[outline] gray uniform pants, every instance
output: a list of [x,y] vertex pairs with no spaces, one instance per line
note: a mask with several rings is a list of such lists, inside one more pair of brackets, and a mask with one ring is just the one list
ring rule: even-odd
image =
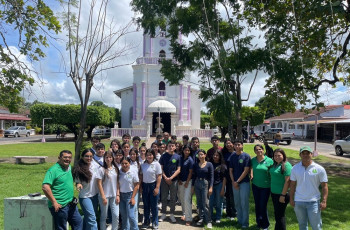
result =
[[175,212],[175,208],[177,189],[177,180],[174,181],[173,180],[171,185],[168,185],[163,179],[161,182],[161,197],[162,207],[161,212],[165,214],[168,202],[168,200],[167,200],[169,192],[170,192],[170,200],[169,205],[170,209],[170,213],[174,213]]

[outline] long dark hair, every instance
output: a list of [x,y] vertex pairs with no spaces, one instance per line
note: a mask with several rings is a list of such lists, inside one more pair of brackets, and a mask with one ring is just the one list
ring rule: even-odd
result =
[[89,165],[86,163],[85,163],[83,159],[86,153],[90,152],[91,153],[90,149],[86,149],[82,152],[81,157],[77,165],[76,167],[75,165],[73,172],[73,176],[75,179],[77,178],[82,182],[90,183],[92,177],[92,173],[90,172]]
[[109,178],[109,172],[108,167],[105,161],[105,158],[109,155],[111,156],[113,160],[112,161],[112,167],[113,165],[118,176],[119,174],[119,170],[114,160],[113,151],[111,150],[105,153],[103,157],[103,161],[104,163],[102,167],[104,168],[104,174],[103,178],[102,182],[103,181],[107,178]]
[[[224,142],[224,146],[222,150],[222,154],[231,153],[233,152],[229,152],[229,151],[226,146],[226,144],[229,140],[233,145],[234,141],[232,139],[228,138],[226,138]],[[235,151],[234,148],[233,151]]]
[[139,155],[138,150],[137,148],[134,148],[130,149],[129,153],[129,157],[132,162],[131,155],[132,151],[133,152],[137,155],[136,156],[135,162],[137,163],[138,173],[140,172],[140,168]]
[[214,160],[213,158],[215,153],[218,153],[220,160],[219,158],[219,163],[222,165],[226,165],[224,159],[222,152],[219,150],[215,152],[214,153],[210,159],[207,160],[212,163],[213,164],[214,164]]
[[[181,155],[183,159],[185,158],[184,153],[184,151],[187,147],[191,152],[191,146],[188,144],[183,146],[181,151]],[[191,156],[191,153],[190,154]]]
[[275,161],[274,156],[274,155],[276,152],[280,152],[283,156],[283,159],[281,163],[281,174],[284,174],[285,170],[285,163],[287,162],[287,158],[284,150],[279,148],[277,148],[276,150],[275,148],[273,155],[273,159],[274,163],[273,166],[275,167],[279,164]]

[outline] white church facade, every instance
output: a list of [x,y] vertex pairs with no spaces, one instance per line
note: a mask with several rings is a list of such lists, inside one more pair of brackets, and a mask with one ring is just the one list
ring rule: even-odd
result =
[[200,129],[200,113],[202,100],[199,97],[200,91],[193,87],[190,74],[188,72],[184,79],[177,85],[170,86],[160,72],[161,65],[160,60],[165,59],[173,59],[170,49],[170,43],[161,30],[155,37],[144,35],[143,44],[143,56],[136,59],[136,64],[132,66],[133,70],[133,85],[113,92],[121,99],[121,128],[129,128],[143,130],[147,130],[148,135],[155,134],[160,126],[157,121],[161,117],[162,129],[163,132],[180,135],[179,131],[184,130]]

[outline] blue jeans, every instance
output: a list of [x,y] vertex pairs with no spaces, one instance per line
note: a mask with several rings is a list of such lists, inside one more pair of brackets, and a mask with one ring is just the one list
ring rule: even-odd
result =
[[267,208],[267,204],[270,196],[270,188],[262,188],[252,184],[252,189],[255,203],[255,207],[256,221],[258,228],[264,228],[262,229],[268,228],[270,224],[269,221]]
[[144,224],[148,226],[150,223],[150,211],[152,214],[152,226],[154,227],[158,226],[158,205],[157,205],[159,198],[159,193],[155,196],[154,197],[153,192],[156,186],[156,182],[152,183],[142,183],[142,195],[144,207]]
[[79,201],[84,214],[83,223],[83,229],[86,230],[97,230],[97,223],[96,216],[98,204],[98,194],[95,195],[95,196],[87,198],[79,198]]
[[83,228],[83,222],[77,207],[76,205],[71,205],[69,204],[64,207],[59,209],[56,213],[53,207],[49,208],[54,220],[55,229],[58,230],[66,230],[67,224],[67,220],[68,222],[72,228],[72,230],[82,230]]
[[238,223],[245,227],[249,227],[249,203],[250,187],[250,183],[248,182],[243,182],[239,184],[239,188],[238,190],[233,187],[234,200],[235,204],[235,208],[237,212],[237,217]]
[[322,228],[321,212],[320,207],[320,201],[306,202],[295,201],[295,205],[294,209],[299,225],[299,230],[307,230],[308,228],[308,222],[309,220],[312,229],[315,230],[321,230]]
[[[222,189],[222,182],[213,186],[213,192],[209,200],[209,207],[211,215],[213,221],[217,220],[221,220],[222,215],[223,203],[223,198],[220,194],[220,193]],[[215,217],[213,211],[213,210],[215,206],[216,213]]]
[[199,179],[198,177],[195,181],[194,187],[197,201],[197,205],[199,210],[199,215],[200,219],[203,219],[205,223],[211,222],[211,212],[210,214],[209,209],[208,190],[209,190],[208,185],[208,181],[204,179]]
[[119,203],[121,218],[122,216],[122,230],[138,230],[138,224],[137,220],[135,216],[135,211],[136,205],[132,205],[129,203],[131,199],[133,192],[129,192],[127,193],[120,193],[120,205]]
[[106,230],[106,223],[107,215],[109,207],[110,207],[111,212],[112,224],[112,229],[114,230],[118,229],[119,219],[119,205],[116,204],[116,197],[111,197],[107,198],[107,204],[105,205],[103,204],[102,199],[99,195],[99,200],[101,213],[100,220],[100,229],[104,230],[105,228]]

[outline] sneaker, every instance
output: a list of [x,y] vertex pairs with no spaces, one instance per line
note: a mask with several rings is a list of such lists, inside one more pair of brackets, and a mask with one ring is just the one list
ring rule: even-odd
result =
[[200,219],[197,223],[197,224],[195,225],[200,226],[203,224],[203,219]]
[[166,214],[164,212],[159,219],[159,222],[163,222],[166,218]]
[[230,217],[230,220],[233,221],[235,220],[235,217]]
[[212,223],[209,222],[207,225],[208,230],[209,229],[212,229]]
[[219,224],[222,222],[220,220],[216,220],[216,223]]
[[170,217],[170,219],[172,223],[176,223],[176,220],[173,214],[171,214]]
[[147,229],[149,226],[149,224],[144,223],[143,225],[142,223],[141,229]]
[[152,226],[153,230],[158,230],[158,226],[153,226],[153,228]]

